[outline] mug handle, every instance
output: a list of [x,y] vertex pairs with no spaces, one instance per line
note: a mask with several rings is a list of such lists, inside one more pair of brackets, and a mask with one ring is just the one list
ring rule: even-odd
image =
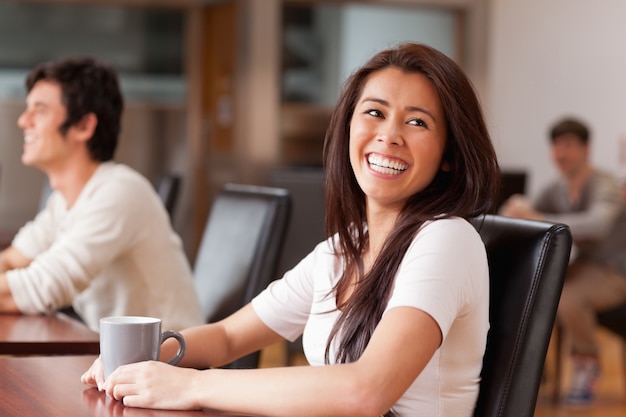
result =
[[172,365],[176,365],[183,357],[185,353],[186,349],[186,344],[183,336],[179,332],[172,330],[166,330],[161,335],[161,345],[166,339],[174,337],[179,343],[179,348],[175,356],[168,361],[168,364]]

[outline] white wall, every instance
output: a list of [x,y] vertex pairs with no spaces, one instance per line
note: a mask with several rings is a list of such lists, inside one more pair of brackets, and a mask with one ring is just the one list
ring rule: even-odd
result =
[[37,211],[44,179],[44,175],[36,169],[26,167],[20,162],[23,149],[23,134],[17,125],[17,119],[24,108],[24,99],[19,100],[13,99],[8,101],[0,100],[0,233],[10,233],[15,231],[27,221],[33,218]]
[[592,129],[592,162],[598,166],[617,173],[619,169],[619,150],[620,139],[626,138],[626,26],[626,0],[523,0],[491,0],[486,104],[485,109],[502,168],[527,169],[530,175],[529,194],[536,195],[538,189],[556,174],[550,158],[547,131],[554,121],[564,115],[575,115],[586,121]]

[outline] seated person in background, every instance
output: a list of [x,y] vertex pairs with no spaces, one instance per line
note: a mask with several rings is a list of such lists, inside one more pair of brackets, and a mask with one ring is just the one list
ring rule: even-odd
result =
[[[325,138],[326,202],[327,240],[319,244],[307,257],[240,310],[222,321],[182,331],[188,347],[180,366],[204,369],[223,365],[239,357],[285,339],[293,340],[303,333],[303,349],[311,366],[244,370],[214,369],[204,371],[167,365],[160,362],[146,362],[120,367],[104,382],[99,359],[82,377],[84,383],[96,385],[127,406],[175,409],[208,408],[253,415],[324,416],[438,416],[471,417],[476,402],[489,323],[489,276],[485,247],[477,231],[466,219],[488,212],[496,200],[499,172],[496,156],[473,88],[459,67],[447,56],[424,45],[404,44],[376,55],[347,80]],[[176,347],[166,341],[161,352],[165,360]]]
[[575,245],[566,277],[557,315],[558,321],[571,336],[573,368],[570,390],[566,400],[571,403],[587,403],[593,400],[593,386],[599,372],[598,347],[596,340],[596,316],[598,312],[612,308],[626,302],[626,215],[624,200],[618,183],[612,176],[593,167],[589,162],[590,138],[588,128],[578,120],[566,119],[555,124],[550,133],[553,159],[562,177],[546,187],[532,206],[520,196],[513,196],[501,208],[500,213],[507,216],[544,220],[567,224],[571,229]]
[[0,253],[0,312],[47,313],[71,306],[90,328],[97,331],[100,317],[115,315],[144,315],[162,318],[164,327],[179,329],[204,322],[193,285],[191,269],[182,248],[181,240],[172,229],[168,215],[149,181],[130,168],[112,161],[120,130],[123,101],[116,74],[112,68],[89,58],[71,58],[42,64],[31,71],[26,82],[27,89],[26,108],[17,121],[24,134],[24,148],[21,160],[26,165],[36,167],[46,173],[53,190],[45,209],[19,231],[10,247]]

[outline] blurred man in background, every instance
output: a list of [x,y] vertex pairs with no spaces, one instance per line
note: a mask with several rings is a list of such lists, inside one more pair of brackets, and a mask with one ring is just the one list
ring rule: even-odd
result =
[[546,187],[532,206],[520,195],[511,197],[499,211],[503,215],[563,223],[570,227],[574,240],[574,246],[557,314],[557,320],[571,336],[573,369],[570,390],[565,401],[574,404],[584,404],[593,401],[593,387],[599,373],[598,346],[596,339],[596,314],[626,302],[626,216],[624,199],[619,184],[613,176],[594,167],[589,163],[590,145],[590,134],[586,125],[576,119],[564,119],[554,125],[550,133],[552,157],[562,176]]
[[26,82],[28,92],[25,109],[17,123],[24,133],[23,164],[41,169],[47,176],[53,191],[44,210],[18,232],[10,247],[0,253],[0,312],[45,313],[69,307],[91,328],[97,331],[100,317],[116,315],[142,315],[162,318],[164,328],[179,329],[202,323],[202,315],[192,281],[191,269],[182,249],[181,240],[172,229],[167,212],[149,181],[127,166],[112,162],[121,127],[123,101],[116,73],[112,68],[91,58],[71,58],[42,64],[31,71]]

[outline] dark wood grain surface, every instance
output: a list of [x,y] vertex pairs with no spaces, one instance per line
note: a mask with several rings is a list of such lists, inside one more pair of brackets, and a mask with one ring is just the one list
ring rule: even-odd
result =
[[106,397],[104,393],[84,385],[80,381],[80,377],[97,356],[84,355],[80,356],[0,357],[0,417],[33,417],[37,416],[58,417],[214,417],[227,415],[201,411],[174,411],[145,409],[125,407],[122,403]]
[[62,313],[57,313],[49,316],[38,315],[34,316],[14,314],[0,314],[0,354],[7,355],[66,355],[99,354],[99,335],[91,330],[82,323]]

